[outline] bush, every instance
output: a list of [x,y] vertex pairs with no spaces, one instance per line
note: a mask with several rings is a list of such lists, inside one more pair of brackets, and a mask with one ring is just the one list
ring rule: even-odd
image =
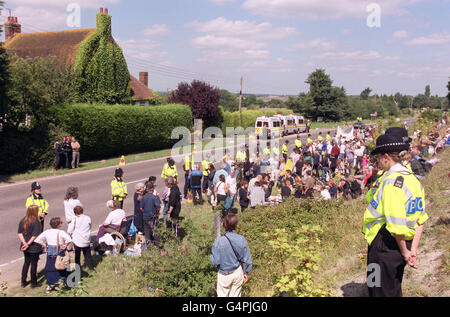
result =
[[161,106],[143,107],[119,105],[112,106],[104,105],[77,104],[69,106],[59,107],[56,112],[58,124],[71,135],[75,137],[81,145],[82,159],[97,159],[148,151],[170,148],[178,140],[171,140],[171,134],[173,129],[180,126],[190,129],[192,121],[192,115],[188,106],[174,104]]

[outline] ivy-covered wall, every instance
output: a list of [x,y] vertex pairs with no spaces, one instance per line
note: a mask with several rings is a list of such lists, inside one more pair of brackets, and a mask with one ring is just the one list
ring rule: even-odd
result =
[[80,44],[76,54],[76,58],[74,66],[74,70],[76,74],[76,85],[79,95],[79,102],[99,102],[111,104],[124,103],[128,101],[131,93],[130,88],[130,76],[126,62],[121,49],[114,40],[111,34],[111,16],[101,13],[96,16],[97,30]]

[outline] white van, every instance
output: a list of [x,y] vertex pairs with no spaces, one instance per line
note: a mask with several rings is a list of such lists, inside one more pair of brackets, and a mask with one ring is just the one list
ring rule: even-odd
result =
[[307,131],[306,122],[304,117],[302,116],[295,115],[296,128],[297,132],[295,133],[303,133]]
[[287,135],[296,133],[296,126],[295,117],[292,115],[276,115],[274,116],[278,118],[282,121],[283,135]]
[[262,117],[258,117],[255,124],[255,131],[257,138],[260,138],[266,135],[267,135],[268,138],[279,138],[280,134],[284,133],[283,132],[281,119],[277,117],[268,117],[264,116]]

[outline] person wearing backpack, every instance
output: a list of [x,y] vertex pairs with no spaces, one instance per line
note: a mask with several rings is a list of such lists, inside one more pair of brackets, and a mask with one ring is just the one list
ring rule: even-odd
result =
[[223,218],[223,226],[225,230],[225,234],[215,240],[210,258],[213,265],[217,267],[218,271],[217,282],[217,297],[240,297],[243,285],[248,281],[248,277],[252,267],[252,259],[249,247],[245,238],[235,232],[238,222],[238,217],[234,214],[229,214]]

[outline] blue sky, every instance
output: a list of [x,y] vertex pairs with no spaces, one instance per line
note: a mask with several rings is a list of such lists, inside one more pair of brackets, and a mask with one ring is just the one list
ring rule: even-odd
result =
[[[337,86],[344,86],[349,94],[358,94],[367,87],[371,87],[375,94],[393,94],[397,92],[415,95],[423,92],[426,85],[430,83],[432,94],[447,95],[447,84],[450,74],[450,0],[328,0],[136,0],[6,0],[6,7],[12,9],[12,15],[18,17],[24,32],[48,31],[70,29],[66,21],[69,14],[66,10],[69,3],[78,3],[81,9],[81,28],[95,27],[95,15],[101,7],[107,7],[112,17],[113,36],[122,47],[132,74],[136,76],[139,71],[149,71],[151,89],[162,91],[175,88],[179,82],[195,79],[205,80],[218,87],[238,93],[240,76],[244,76],[244,93],[288,94],[295,95],[309,89],[305,81],[308,75],[317,68],[324,68]],[[380,27],[368,27],[367,17],[374,13],[366,7],[374,2],[380,10]],[[9,12],[3,11],[0,21],[4,22]]]

